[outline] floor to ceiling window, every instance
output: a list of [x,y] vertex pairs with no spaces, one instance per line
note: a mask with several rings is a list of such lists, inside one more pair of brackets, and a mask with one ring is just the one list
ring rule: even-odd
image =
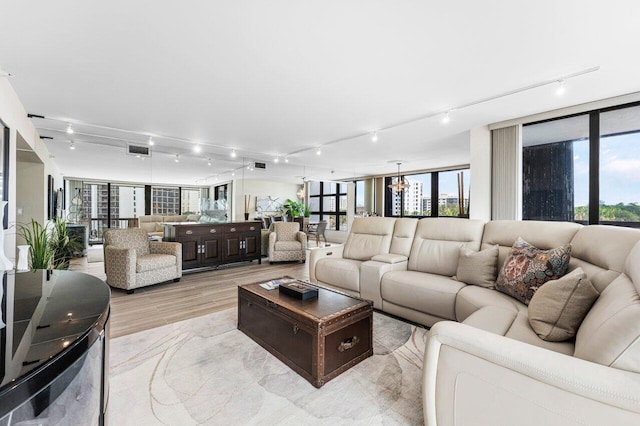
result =
[[[430,217],[447,216],[464,217],[468,215],[469,197],[469,169],[461,169],[426,173],[395,176],[385,178],[385,216],[402,217]],[[404,181],[407,186],[401,193],[388,186],[396,183],[399,179]]]
[[327,229],[334,230],[344,230],[347,226],[347,218],[346,214],[347,206],[347,183],[341,183],[331,182],[309,181],[309,208],[311,213],[310,218],[310,223],[316,223],[322,220],[327,220]]
[[640,227],[640,137],[640,102],[587,112],[583,114],[523,125],[523,219],[571,221],[587,224],[607,224]]

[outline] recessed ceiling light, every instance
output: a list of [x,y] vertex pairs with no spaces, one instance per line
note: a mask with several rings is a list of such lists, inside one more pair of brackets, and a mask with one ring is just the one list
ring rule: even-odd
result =
[[233,149],[230,154],[230,155],[232,158],[236,158],[237,156],[236,150],[234,149]]
[[73,128],[72,130],[72,125],[73,124],[69,123],[68,124],[66,131],[69,134],[73,134],[74,132]]

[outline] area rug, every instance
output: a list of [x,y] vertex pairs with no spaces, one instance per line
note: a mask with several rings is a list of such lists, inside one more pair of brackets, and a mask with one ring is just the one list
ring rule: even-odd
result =
[[236,328],[236,308],[113,339],[110,348],[110,378],[109,423],[120,425],[244,425],[248,424],[317,425],[365,425],[422,424],[421,374],[426,330],[378,313],[374,313],[374,355],[317,389]]

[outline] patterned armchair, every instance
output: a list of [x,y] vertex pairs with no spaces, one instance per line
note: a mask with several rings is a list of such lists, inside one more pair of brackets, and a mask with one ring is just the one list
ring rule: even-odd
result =
[[290,261],[300,261],[305,262],[306,258],[307,241],[305,233],[300,231],[300,224],[296,222],[276,222],[272,224],[274,230],[269,235],[269,246],[268,248],[269,262]]
[[136,228],[127,229],[110,229],[104,232],[104,262],[107,284],[113,287],[124,289],[130,294],[137,288],[171,280],[179,281],[182,275],[182,249],[180,243],[168,242],[149,242],[146,230]]

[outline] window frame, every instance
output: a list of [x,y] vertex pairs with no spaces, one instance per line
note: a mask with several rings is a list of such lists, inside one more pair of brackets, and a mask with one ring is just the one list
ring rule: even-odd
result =
[[[309,214],[318,216],[320,221],[325,219],[329,224],[329,216],[335,216],[335,231],[341,231],[340,224],[341,216],[344,216],[346,223],[347,209],[340,211],[340,199],[342,196],[347,197],[347,182],[321,181],[316,181],[319,185],[319,194],[309,194],[309,205],[311,205],[311,198],[318,198],[318,210],[311,210]],[[336,211],[331,211],[325,210],[324,201],[326,197],[334,197]],[[336,185],[336,192],[329,192],[328,187],[332,184]],[[325,192],[325,187],[327,188],[327,192]]]
[[640,133],[640,129],[637,131],[630,131],[615,133],[604,135],[600,135],[600,115],[607,112],[636,107],[640,106],[640,101],[611,106],[537,121],[523,124],[523,127],[580,116],[588,116],[589,120],[589,198],[588,220],[574,220],[574,222],[585,225],[593,225],[600,224],[636,228],[640,228],[640,221],[635,222],[629,221],[600,221],[600,143],[601,137],[609,137],[623,134]]

